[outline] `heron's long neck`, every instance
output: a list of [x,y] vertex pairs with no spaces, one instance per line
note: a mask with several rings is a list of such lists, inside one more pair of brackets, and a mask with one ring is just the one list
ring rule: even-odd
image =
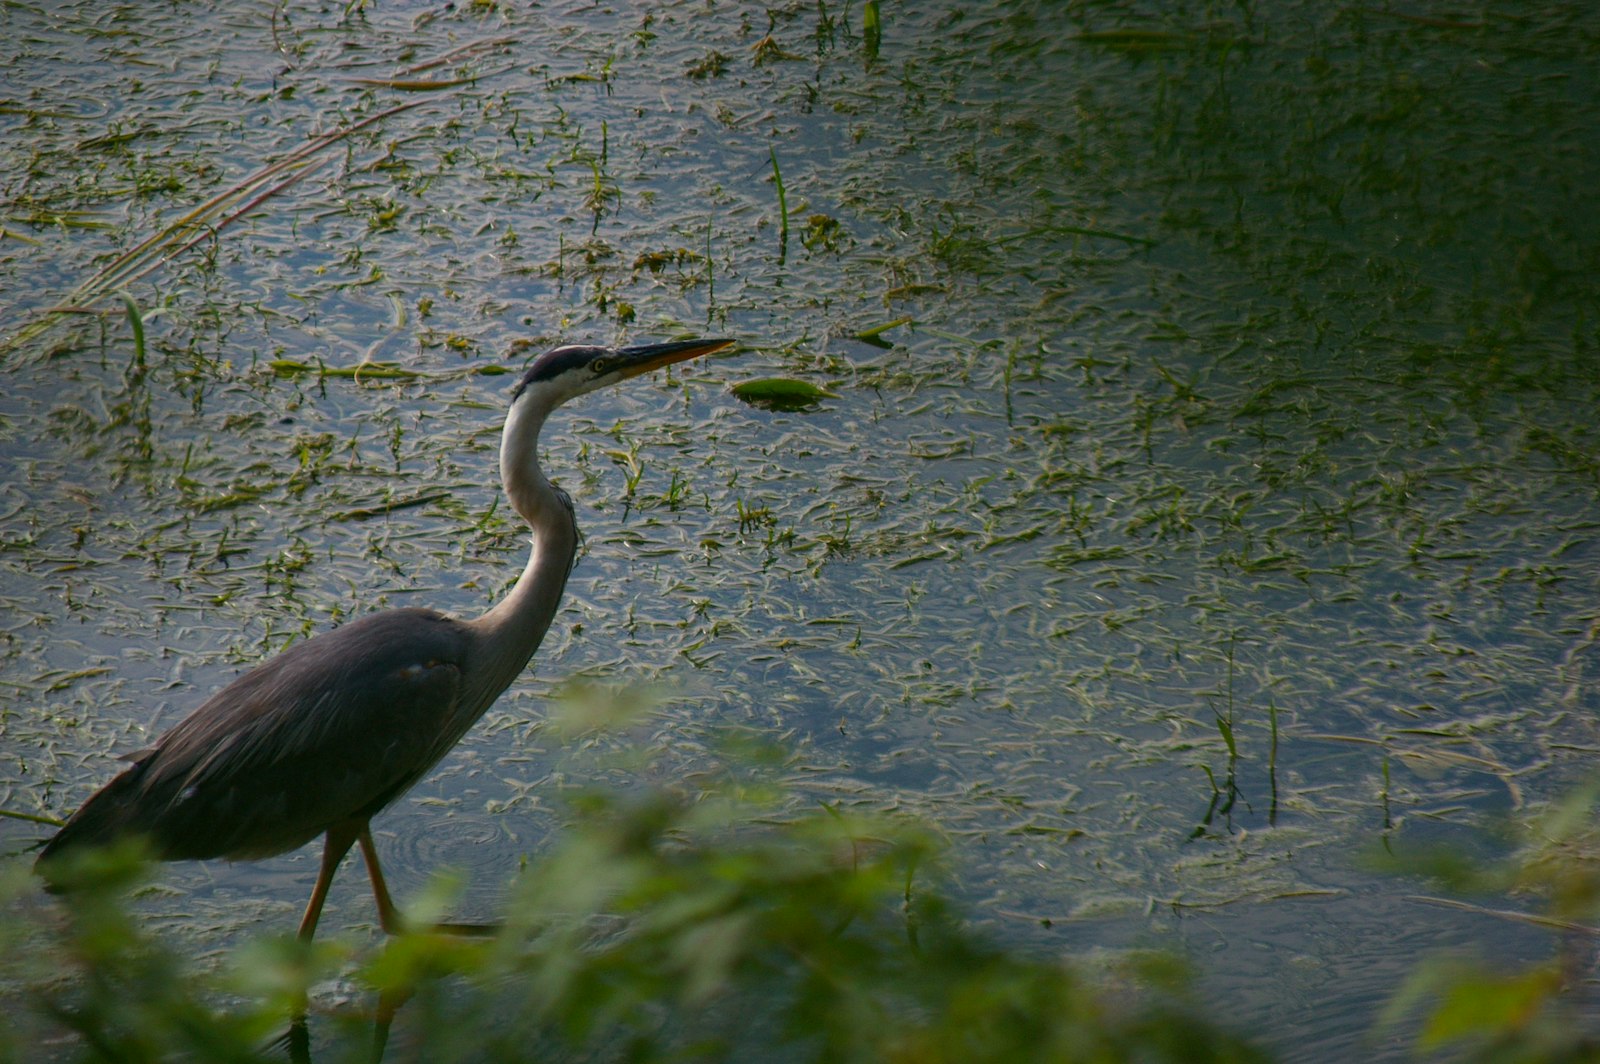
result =
[[504,489],[513,508],[523,517],[532,532],[532,546],[527,566],[507,596],[471,624],[481,637],[480,652],[485,656],[471,678],[470,700],[480,713],[522,672],[546,633],[558,609],[577,548],[577,529],[569,501],[542,475],[537,456],[538,435],[549,412],[525,400],[513,406],[502,436],[500,460]]

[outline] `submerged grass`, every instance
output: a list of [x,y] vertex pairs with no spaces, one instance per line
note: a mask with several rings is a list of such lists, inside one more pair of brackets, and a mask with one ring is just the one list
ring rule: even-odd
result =
[[[224,231],[334,161],[328,153],[354,136],[430,101],[418,100],[393,105],[309,138],[306,143],[230,185],[122,253],[12,335],[0,340],[0,356],[7,356],[34,342],[64,315],[92,312],[99,303],[209,240],[216,240]],[[454,79],[420,80],[408,77],[351,79],[353,83],[396,91],[456,92],[511,69],[505,68],[487,74]],[[414,74],[441,64],[513,45],[514,39],[501,37],[466,43],[433,60],[413,67],[406,73]]]
[[775,148],[769,146],[769,155],[777,202],[779,233],[779,259],[780,265],[786,258],[789,234],[789,215],[785,188]]
[[64,314],[81,313],[224,230],[331,161],[316,157],[359,131],[420,105],[421,101],[394,106],[339,129],[318,136],[284,158],[263,167],[219,193],[129,249],[71,291],[59,304],[0,344],[0,355],[6,355],[33,343]]

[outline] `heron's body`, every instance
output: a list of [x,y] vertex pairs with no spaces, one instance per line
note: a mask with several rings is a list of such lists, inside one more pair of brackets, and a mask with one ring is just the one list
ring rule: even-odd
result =
[[554,618],[577,549],[578,535],[570,500],[543,477],[537,459],[538,434],[550,412],[567,399],[663,365],[718,349],[731,341],[705,340],[627,349],[559,348],[538,359],[518,384],[501,442],[501,475],[507,495],[532,532],[532,550],[524,572],[506,598],[478,619],[461,620],[427,609],[397,609],[370,615],[295,645],[229,684],[132,760],[133,765],[90,798],[40,853],[43,868],[66,851],[142,835],[161,859],[254,859],[283,853],[327,834],[322,868],[300,929],[304,937],[314,930],[332,872],[354,841],[362,843],[384,927],[390,929],[395,916],[372,847],[368,822],[436,764],[526,667]]
[[[47,859],[66,847],[112,841],[131,834],[143,834],[161,859],[258,859],[298,848],[327,830],[332,819],[369,818],[406,790],[460,738],[478,715],[463,698],[461,678],[475,658],[471,625],[426,609],[377,613],[295,645],[224,688],[151,747],[130,757],[134,765],[88,802],[50,843],[42,857]],[[358,649],[364,680],[358,695],[340,697],[352,647]]]

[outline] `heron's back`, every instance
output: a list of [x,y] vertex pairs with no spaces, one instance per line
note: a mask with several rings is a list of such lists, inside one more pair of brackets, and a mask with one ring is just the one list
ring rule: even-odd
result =
[[441,744],[442,733],[461,734],[460,678],[471,666],[475,636],[464,623],[430,610],[404,609],[374,614],[295,645],[232,682],[132,760],[134,764],[89,799],[40,853],[41,862],[85,845],[106,845],[133,834],[145,836],[161,859],[258,858],[297,848],[339,822],[368,819],[415,783],[454,743]]

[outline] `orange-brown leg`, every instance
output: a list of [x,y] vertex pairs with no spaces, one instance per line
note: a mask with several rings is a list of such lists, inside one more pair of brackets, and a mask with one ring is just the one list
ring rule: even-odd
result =
[[362,823],[358,826],[354,824],[340,824],[330,827],[326,835],[324,851],[316,882],[299,926],[298,937],[304,941],[310,940],[314,934],[331,882],[339,864],[359,835],[366,836],[366,824]]
[[383,875],[368,824],[362,823],[357,836],[370,878],[382,928],[387,934],[394,935],[400,933],[400,917],[390,895]]
[[[360,828],[357,837],[369,873],[382,927],[387,934],[394,935],[401,933],[401,916],[388,891],[368,825],[364,823]],[[498,925],[457,923],[434,924],[431,930],[469,936],[489,936],[498,932]]]

